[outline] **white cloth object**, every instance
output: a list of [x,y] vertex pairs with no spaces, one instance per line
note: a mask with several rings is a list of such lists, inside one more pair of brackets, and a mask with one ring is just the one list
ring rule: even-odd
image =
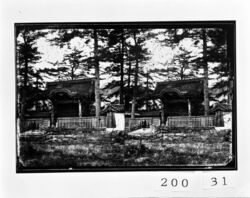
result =
[[232,113],[224,113],[223,117],[224,121],[224,127],[227,129],[232,129]]
[[223,114],[224,126],[222,127],[215,127],[216,130],[218,130],[231,129],[232,131],[232,113],[230,112],[226,112],[224,113]]
[[114,130],[118,130],[121,131],[125,130],[125,114],[123,113],[114,113],[116,128],[114,128]]

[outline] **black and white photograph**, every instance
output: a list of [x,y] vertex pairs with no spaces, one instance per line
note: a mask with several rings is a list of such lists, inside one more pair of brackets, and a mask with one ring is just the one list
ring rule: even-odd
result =
[[202,0],[125,0],[37,0],[1,0],[0,5],[0,124],[0,197],[7,198],[147,198],[186,197],[250,197],[250,191],[250,138],[249,125],[250,95],[249,88],[250,60],[249,56],[250,46],[250,16],[248,0]]
[[79,23],[15,23],[16,85],[16,172],[78,171],[169,170],[206,170],[210,169],[237,170],[236,134],[236,83],[235,79],[236,59],[235,21],[198,22],[185,22]]

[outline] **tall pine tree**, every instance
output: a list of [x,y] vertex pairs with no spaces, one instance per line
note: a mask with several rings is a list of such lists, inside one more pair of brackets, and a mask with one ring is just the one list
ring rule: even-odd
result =
[[27,105],[27,99],[34,94],[39,92],[39,85],[43,80],[43,79],[39,72],[35,69],[35,65],[41,58],[41,54],[38,50],[36,45],[36,41],[41,37],[45,36],[46,33],[33,29],[27,27],[21,28],[23,27],[17,27],[16,31],[17,47],[16,54],[17,52],[17,74],[18,106],[18,110],[17,115],[20,120],[21,125],[19,126],[22,132],[22,124],[24,121],[24,116]]

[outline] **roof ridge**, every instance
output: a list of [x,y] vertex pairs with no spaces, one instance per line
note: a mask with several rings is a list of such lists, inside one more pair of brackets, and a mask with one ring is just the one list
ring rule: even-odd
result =
[[95,78],[85,78],[81,79],[67,80],[57,81],[47,82],[47,84],[51,84],[66,83],[75,83],[89,81],[91,81]]
[[182,82],[187,82],[200,81],[204,79],[205,78],[201,77],[199,78],[192,78],[188,79],[174,80],[167,81],[157,82],[159,84],[173,83]]

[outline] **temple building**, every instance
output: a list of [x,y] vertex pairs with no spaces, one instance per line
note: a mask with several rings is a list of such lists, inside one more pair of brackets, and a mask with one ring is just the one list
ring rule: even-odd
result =
[[197,78],[195,79],[191,79],[171,81],[160,82],[158,83],[154,93],[154,97],[160,99],[162,103],[162,115],[164,122],[168,116],[195,116],[204,115],[204,109],[203,102],[204,98],[203,91],[203,86],[204,78]]
[[[204,78],[197,78],[191,79],[159,82],[154,91],[141,99],[142,100],[148,100],[157,101],[157,108],[153,109],[148,109],[144,112],[136,111],[136,119],[133,120],[135,123],[146,120],[151,123],[159,123],[164,125],[181,126],[180,123],[184,126],[213,126],[213,117],[209,116],[204,116],[204,104],[203,106],[204,96],[203,92]],[[72,127],[89,125],[90,122],[92,127],[94,127],[96,122],[94,100],[95,102],[94,93],[95,80],[92,77],[87,79],[70,80],[62,81],[48,82],[43,98],[47,99],[51,104],[51,108],[44,112],[27,112],[30,114],[26,118],[32,122],[44,123],[46,119],[46,126],[55,126]],[[117,104],[110,105],[101,110],[102,115],[99,119],[102,127],[112,126],[112,112],[115,113],[120,112],[125,114],[123,105]],[[126,116],[126,123],[129,123],[130,116]]]
[[92,113],[92,109],[94,101],[94,79],[91,78],[87,79],[72,80],[62,81],[48,82],[47,84],[48,96],[52,103],[53,107],[51,115],[51,122],[55,124],[55,120],[59,117],[77,117],[90,116]]

